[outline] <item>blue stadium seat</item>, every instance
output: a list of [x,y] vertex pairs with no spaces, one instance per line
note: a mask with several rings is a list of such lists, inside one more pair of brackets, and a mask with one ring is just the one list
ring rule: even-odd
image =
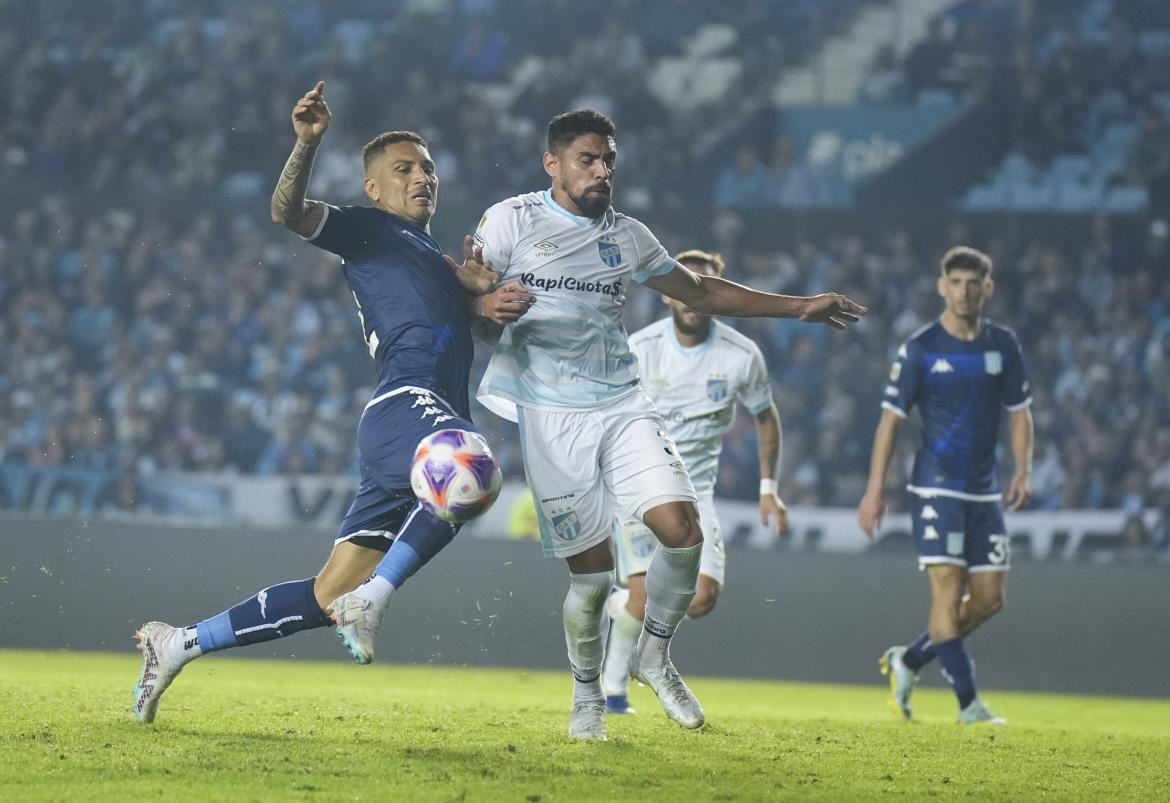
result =
[[1144,187],[1120,186],[1108,190],[1104,199],[1104,211],[1116,214],[1134,214],[1144,212],[1148,206],[1149,199],[1148,192]]

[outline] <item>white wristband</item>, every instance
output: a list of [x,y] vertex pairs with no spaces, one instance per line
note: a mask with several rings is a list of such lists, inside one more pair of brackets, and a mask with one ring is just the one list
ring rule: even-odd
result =
[[759,493],[761,496],[771,494],[776,495],[778,491],[778,484],[775,479],[760,479]]

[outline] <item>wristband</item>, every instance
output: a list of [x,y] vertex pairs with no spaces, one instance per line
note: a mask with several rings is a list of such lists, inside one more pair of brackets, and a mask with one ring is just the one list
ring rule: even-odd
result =
[[759,492],[760,495],[767,495],[769,494],[776,495],[778,491],[778,484],[775,479],[760,479]]

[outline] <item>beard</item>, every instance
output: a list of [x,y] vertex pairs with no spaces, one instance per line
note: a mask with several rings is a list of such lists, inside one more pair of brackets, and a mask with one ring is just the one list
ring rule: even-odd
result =
[[701,315],[696,318],[692,314],[688,315],[672,309],[672,316],[675,327],[684,334],[691,337],[698,337],[708,334],[711,320],[710,316]]
[[575,196],[568,192],[567,188],[563,188],[580,211],[584,217],[597,218],[604,214],[610,205],[611,193],[594,191],[596,187],[586,191],[579,196]]

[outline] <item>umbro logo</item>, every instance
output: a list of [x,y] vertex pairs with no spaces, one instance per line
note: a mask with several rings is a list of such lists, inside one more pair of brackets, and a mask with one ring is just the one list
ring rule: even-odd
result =
[[535,244],[535,248],[543,255],[546,256],[550,255],[553,251],[557,250],[558,246],[550,241],[546,239]]
[[951,363],[944,358],[938,358],[933,364],[930,369],[930,373],[934,374],[943,373],[953,373],[955,370]]

